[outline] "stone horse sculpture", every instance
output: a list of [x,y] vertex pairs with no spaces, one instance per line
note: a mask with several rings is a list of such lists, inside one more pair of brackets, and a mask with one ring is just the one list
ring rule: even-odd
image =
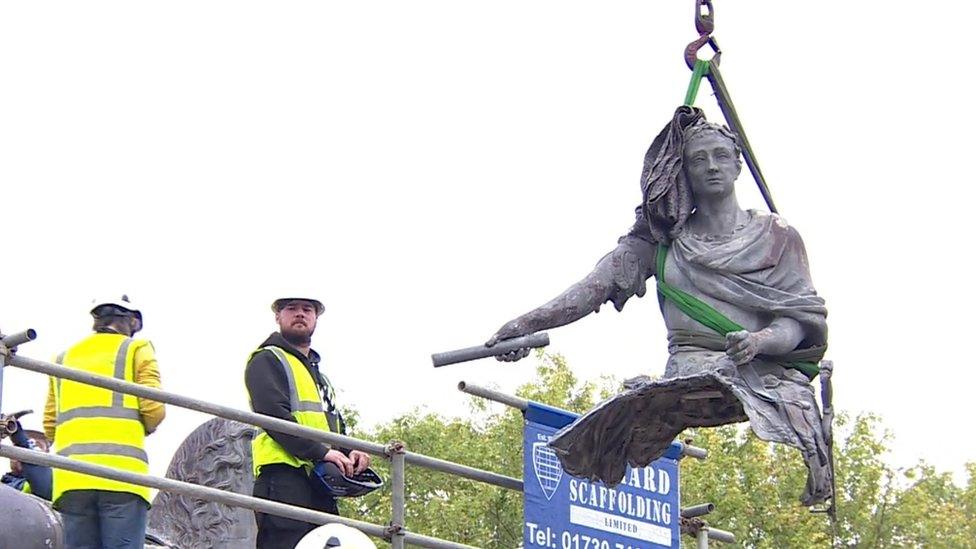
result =
[[[252,511],[165,492],[158,492],[149,511],[145,547],[159,549],[194,549],[198,548],[235,549],[255,547],[256,527]],[[251,494],[253,483],[251,441],[256,433],[255,427],[216,417],[199,426],[184,440],[171,460],[166,474],[168,478],[247,495]],[[0,548],[36,549],[62,549],[64,541],[59,514],[50,508],[50,503],[33,496],[0,485]]]

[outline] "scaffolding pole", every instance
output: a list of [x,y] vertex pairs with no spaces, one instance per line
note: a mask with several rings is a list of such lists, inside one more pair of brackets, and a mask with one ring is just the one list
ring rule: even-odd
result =
[[389,530],[392,549],[403,549],[405,540],[404,536],[405,526],[405,493],[404,448],[402,443],[392,443],[390,447],[389,455],[391,460],[392,508],[392,518]]
[[19,345],[30,341],[36,338],[36,333],[33,329],[29,329],[22,332],[5,336],[0,333],[0,416],[2,416],[2,403],[4,380],[4,371],[5,367],[9,362],[12,355],[10,350],[15,348]]
[[[319,525],[331,523],[338,523],[356,528],[371,536],[384,538],[388,537],[387,529],[378,525],[255,497],[160,477],[124,471],[36,451],[8,446],[0,446],[0,456],[28,463],[63,469],[157,489],[197,499],[215,502]],[[471,546],[441,540],[408,532],[400,532],[399,536],[403,541],[416,546],[437,549],[475,549]]]
[[[177,406],[275,431],[282,432],[303,438],[363,451],[391,459],[392,517],[390,525],[386,527],[240,494],[171,479],[133,473],[16,447],[0,446],[0,456],[24,462],[54,467],[149,487],[198,499],[220,503],[316,524],[339,523],[357,528],[370,535],[390,540],[394,549],[400,549],[406,544],[437,549],[474,549],[470,546],[407,532],[404,526],[405,512],[405,462],[488,484],[523,492],[522,480],[406,451],[401,442],[385,446],[329,432],[312,429],[289,421],[244,411],[141,385],[12,354],[7,349],[34,339],[37,335],[32,329],[0,338],[0,396],[2,396],[2,367],[8,365],[47,375],[66,379]],[[524,411],[528,405],[527,400],[461,381],[458,388],[464,392],[506,404]],[[730,543],[736,542],[732,532],[705,527],[706,548],[708,539]],[[704,459],[707,455],[707,450],[683,444],[684,455]]]
[[[13,356],[7,360],[10,365],[39,373],[71,380],[149,399],[260,427],[267,430],[280,432],[341,447],[359,450],[378,456],[386,457],[386,446],[338,434],[302,426],[297,423],[220,405],[141,385],[20,356]],[[454,463],[420,454],[405,452],[404,459],[406,463],[521,492],[523,488],[522,480]]]

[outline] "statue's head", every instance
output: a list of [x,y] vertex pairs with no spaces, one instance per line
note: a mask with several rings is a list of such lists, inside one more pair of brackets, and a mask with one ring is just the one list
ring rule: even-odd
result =
[[695,124],[684,131],[684,143],[682,157],[682,169],[693,196],[693,204],[697,205],[700,201],[727,196],[734,193],[734,183],[741,171],[741,149],[736,135],[725,126],[709,123],[701,119],[699,123]]
[[684,106],[677,109],[672,120],[656,137],[646,154],[641,182],[644,199],[642,210],[655,241],[667,243],[678,235],[696,206],[696,196],[703,198],[720,193],[732,193],[734,181],[741,170],[740,149],[737,135],[724,126],[708,123],[700,109]]

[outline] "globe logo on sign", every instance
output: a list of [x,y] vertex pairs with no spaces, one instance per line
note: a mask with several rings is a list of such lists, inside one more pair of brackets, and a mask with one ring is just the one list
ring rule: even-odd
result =
[[532,446],[532,460],[534,471],[547,500],[551,500],[558,486],[562,476],[563,471],[554,450],[548,446],[547,442],[535,442]]

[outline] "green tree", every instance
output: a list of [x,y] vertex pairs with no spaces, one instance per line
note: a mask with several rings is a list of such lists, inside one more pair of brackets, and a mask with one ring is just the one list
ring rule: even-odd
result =
[[[889,535],[888,546],[949,547],[971,547],[976,545],[976,533],[971,506],[967,509],[963,496],[966,491],[956,486],[948,473],[939,473],[932,467],[923,462],[905,472],[905,477],[911,481],[910,486],[894,495],[894,501],[888,514],[886,530]],[[969,465],[969,489],[972,493],[974,481],[972,464]]]
[[[709,449],[707,460],[684,459],[681,465],[681,504],[714,503],[717,511],[706,517],[708,523],[735,533],[741,546],[763,548],[798,547],[976,547],[976,464],[968,464],[969,481],[966,489],[954,485],[951,477],[923,463],[900,473],[883,462],[891,436],[871,414],[851,418],[840,413],[835,426],[835,449],[838,519],[835,531],[825,514],[812,514],[797,501],[807,477],[800,454],[792,448],[762,442],[743,424],[687,432],[696,445]],[[406,524],[410,531],[486,548],[509,549],[522,546],[522,494],[407,465]],[[448,418],[418,410],[370,430],[365,437],[379,443],[402,440],[409,450],[513,477],[522,478],[522,415],[512,408],[500,411],[473,397],[467,418]],[[536,380],[518,389],[520,397],[580,413],[590,409],[598,399],[619,390],[619,383],[610,378],[580,383],[559,355],[541,354]],[[390,519],[390,494],[387,490],[345,504],[344,515],[384,524]],[[386,464],[377,462],[377,468],[388,478]],[[689,537],[685,546],[695,546]]]
[[709,449],[709,458],[703,461],[685,459],[682,464],[682,501],[684,505],[708,501],[716,504],[716,511],[707,517],[709,523],[735,533],[738,541],[745,547],[838,547],[861,548],[927,547],[952,548],[976,547],[976,512],[976,464],[968,464],[968,487],[964,490],[953,483],[951,476],[922,463],[900,473],[883,461],[891,437],[874,415],[863,415],[852,419],[842,414],[837,419],[835,447],[838,522],[836,538],[827,515],[811,513],[799,504],[797,498],[805,483],[806,472],[798,452],[789,447],[761,442],[746,426],[728,426],[694,432],[695,444]]
[[[683,505],[704,502],[716,503],[716,511],[707,517],[709,523],[734,532],[738,540],[746,547],[830,547],[833,530],[825,514],[815,514],[800,505],[798,499],[806,480],[806,471],[799,453],[790,447],[769,444],[760,440],[744,425],[732,425],[709,429],[700,429],[691,434],[695,444],[709,449],[709,458],[703,461],[683,460],[681,484]],[[876,522],[879,509],[878,503],[888,494],[891,474],[881,459],[884,448],[883,438],[875,435],[877,420],[871,416],[858,417],[852,422],[842,414],[838,419],[838,433],[849,432],[835,440],[835,452],[838,498],[838,537],[850,546],[877,547]]]

